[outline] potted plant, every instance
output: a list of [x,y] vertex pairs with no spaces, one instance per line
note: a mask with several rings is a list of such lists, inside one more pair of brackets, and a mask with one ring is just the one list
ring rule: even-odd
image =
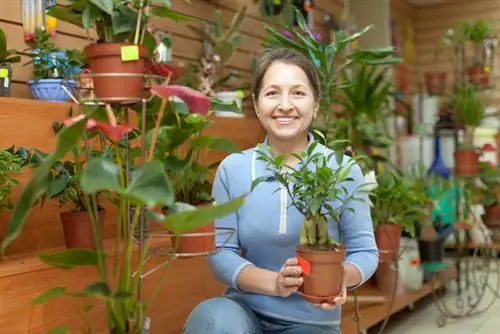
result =
[[8,49],[6,36],[3,30],[0,28],[0,97],[9,97],[11,92],[12,70],[12,64],[19,63],[22,58],[17,54],[17,50],[12,49]]
[[472,66],[468,67],[466,71],[470,83],[475,85],[482,89],[489,88],[489,75],[490,69],[486,67],[484,47],[483,43],[491,33],[491,27],[487,22],[480,20],[476,21],[470,21],[462,24],[462,33],[464,40],[472,43],[474,48],[474,60]]
[[376,243],[379,250],[379,258],[381,262],[393,262],[398,258],[400,245],[401,235],[403,229],[412,236],[415,235],[415,221],[424,221],[428,216],[427,210],[424,205],[425,199],[422,194],[408,178],[395,171],[386,171],[377,175],[376,179],[377,187],[370,194],[370,199],[372,203],[372,217],[374,225]]
[[[211,104],[206,96],[185,87],[172,87],[166,84],[152,86],[152,93],[162,100],[157,114],[147,115],[155,120],[151,127],[149,122],[144,131],[140,132],[140,158],[130,175],[130,181],[126,183],[126,167],[122,158],[126,150],[133,150],[132,144],[123,145],[118,141],[133,130],[129,124],[120,124],[111,105],[104,108],[105,115],[99,114],[104,109],[82,105],[82,113],[63,122],[64,126],[57,132],[55,150],[41,161],[17,201],[7,224],[7,232],[0,249],[4,255],[7,248],[20,234],[31,209],[41,194],[46,191],[52,167],[74,149],[83,145],[86,151],[83,157],[86,162],[76,174],[85,199],[85,206],[90,217],[96,242],[96,250],[73,248],[39,255],[40,260],[50,266],[66,270],[81,266],[95,267],[99,278],[80,291],[70,291],[65,287],[54,287],[38,296],[33,302],[37,305],[58,297],[84,298],[89,301],[94,298],[102,299],[105,304],[108,331],[114,334],[147,333],[145,319],[154,294],[143,300],[140,293],[141,279],[147,270],[144,265],[148,254],[149,243],[145,243],[144,249],[140,248],[139,264],[133,251],[134,241],[133,237],[135,226],[142,225],[143,219],[158,221],[165,230],[182,233],[201,226],[235,211],[243,204],[244,195],[227,202],[199,209],[185,203],[175,202],[171,182],[166,172],[165,163],[155,159],[153,153],[158,143],[159,127],[171,97],[184,98],[190,112],[206,114]],[[98,222],[96,195],[103,192],[113,194],[120,210],[117,218],[115,252],[123,254],[112,258],[107,257],[101,241],[102,237]],[[86,136],[95,132],[103,134],[106,141],[117,150],[116,156],[103,155],[95,157],[91,155],[91,144]],[[130,204],[136,205],[134,219],[129,223],[125,208]],[[96,332],[91,322],[83,322],[81,332]],[[161,207],[169,207],[168,216],[152,211]],[[85,302],[82,309],[83,316],[87,317],[91,307]],[[148,209],[148,216],[140,216],[141,209]],[[148,151],[145,147],[145,137],[150,138]],[[164,282],[163,278],[153,290],[158,290]]]
[[242,38],[239,30],[246,13],[246,6],[241,6],[234,16],[229,27],[225,30],[222,19],[222,14],[219,9],[214,12],[214,22],[212,26],[206,26],[202,29],[191,25],[187,25],[198,37],[206,43],[205,54],[200,60],[200,66],[198,73],[199,91],[208,96],[212,96],[221,101],[227,104],[236,103],[240,113],[222,110],[215,110],[215,115],[229,117],[243,117],[242,110],[243,94],[240,90],[230,91],[220,90],[233,79],[239,77],[238,73],[231,71],[226,74],[227,66],[230,63],[237,48],[241,44]]
[[[168,111],[159,130],[161,134],[158,139],[158,144],[155,153],[155,158],[165,162],[166,171],[172,181],[176,201],[187,203],[200,208],[212,205],[213,201],[211,195],[212,185],[208,178],[213,168],[218,165],[219,161],[206,165],[202,164],[200,158],[211,151],[237,152],[238,148],[227,138],[204,135],[205,130],[214,123],[214,122],[199,114],[178,112],[187,108],[183,101],[171,103],[173,107]],[[187,232],[173,236],[172,241],[176,248],[177,252],[184,255],[205,253],[214,248],[214,223],[205,225]],[[196,237],[192,234],[201,234]]]
[[[317,141],[312,141],[307,150],[294,156],[297,161],[295,167],[285,164],[285,156],[274,156],[266,146],[260,145],[257,149],[258,155],[257,159],[265,162],[270,175],[261,176],[252,182],[252,191],[262,182],[266,181],[270,176],[276,180],[280,186],[285,188],[291,199],[292,204],[304,217],[296,250],[300,264],[309,263],[304,267],[310,267],[304,270],[304,281],[300,292],[305,299],[316,304],[330,301],[340,293],[342,286],[343,273],[342,266],[345,255],[340,233],[329,234],[333,229],[327,225],[332,224],[337,224],[341,213],[345,210],[353,210],[350,206],[354,200],[363,201],[359,195],[369,192],[362,188],[367,184],[355,185],[351,177],[351,170],[355,163],[354,158],[344,162],[343,153],[335,153],[324,147]],[[325,142],[325,138],[320,134],[316,134]],[[338,167],[333,168],[335,160]]]
[[[69,0],[67,5],[58,5],[49,9],[47,14],[55,18],[86,29],[93,29],[97,35],[97,40],[86,47],[83,51],[88,60],[88,66],[93,75],[93,87],[95,95],[99,100],[111,102],[136,100],[142,97],[144,93],[144,80],[142,76],[146,71],[146,59],[153,56],[155,44],[153,37],[147,32],[146,28],[151,17],[162,17],[172,19],[176,21],[195,20],[195,18],[173,11],[170,7],[170,1],[146,0],[142,1],[128,0],[121,1],[109,0],[85,0],[83,6],[81,0]],[[118,79],[121,85],[115,84]]]
[[12,209],[12,189],[20,183],[12,176],[21,170],[27,163],[29,159],[28,151],[26,149],[22,148],[17,149],[17,151],[14,146],[4,150],[0,150],[0,219],[3,220],[3,214]]
[[[424,80],[427,93],[432,96],[437,95],[442,95],[445,93],[447,82],[447,72],[441,71],[428,71],[424,73]],[[445,33],[440,39],[438,44],[434,52],[434,59],[436,66],[439,64],[439,59],[442,47],[445,46],[451,47],[455,33],[453,29],[448,29]]]
[[455,88],[452,99],[454,107],[457,112],[459,124],[465,128],[463,142],[454,153],[455,167],[455,175],[459,177],[476,177],[479,171],[479,153],[474,144],[474,138],[475,128],[479,126],[484,117],[485,107],[482,102],[476,87],[466,83],[464,86]]
[[34,35],[32,48],[27,49],[28,55],[32,60],[24,65],[33,65],[33,79],[28,81],[28,85],[30,88],[32,97],[39,100],[55,102],[64,102],[69,100],[70,96],[63,86],[65,86],[70,91],[76,87],[76,81],[71,78],[74,73],[79,71],[80,67],[84,65],[85,61],[82,53],[78,50],[63,50],[56,48],[54,44],[50,40],[50,34],[43,30],[37,28]]
[[483,218],[484,224],[490,228],[500,228],[500,174],[498,168],[486,162],[479,162],[479,176],[482,183],[482,188],[478,189],[480,194],[480,201],[484,206],[485,212]]

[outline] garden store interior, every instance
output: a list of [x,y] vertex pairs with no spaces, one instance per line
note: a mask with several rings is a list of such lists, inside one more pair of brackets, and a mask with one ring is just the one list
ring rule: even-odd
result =
[[[216,230],[211,222],[240,208],[245,198],[211,205],[210,188],[216,166],[229,154],[254,147],[265,139],[265,132],[255,114],[249,87],[255,59],[264,47],[286,46],[304,53],[317,67],[322,85],[319,122],[312,125],[332,148],[362,158],[359,163],[365,175],[372,175],[378,185],[369,194],[380,263],[372,279],[350,293],[342,311],[341,329],[343,334],[386,333],[497,333],[500,325],[500,128],[500,45],[500,0],[129,0],[1,0],[0,9],[0,332],[9,334],[42,333],[180,333],[190,310],[205,299],[223,294],[225,288],[212,277],[206,256],[215,251],[214,238],[232,232]],[[174,200],[189,204],[189,210],[175,207]]]

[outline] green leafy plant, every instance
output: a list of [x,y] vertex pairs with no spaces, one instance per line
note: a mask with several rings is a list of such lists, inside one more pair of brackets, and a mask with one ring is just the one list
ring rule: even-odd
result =
[[131,42],[142,44],[146,36],[146,27],[149,21],[153,17],[168,18],[177,22],[182,21],[198,20],[196,18],[177,12],[171,9],[171,0],[146,0],[142,1],[132,0],[125,0],[121,1],[111,0],[68,0],[68,5],[58,5],[53,7],[48,10],[48,15],[62,21],[87,29],[93,29],[97,35],[97,42],[101,43],[108,42]]
[[452,99],[452,103],[458,114],[458,118],[461,125],[465,126],[465,134],[462,148],[467,149],[474,149],[474,134],[475,130],[481,123],[484,117],[485,107],[478,93],[478,89],[474,85],[466,84],[460,87],[456,87],[453,93]]
[[33,79],[36,80],[54,78],[65,78],[69,77],[82,66],[86,63],[85,57],[81,51],[76,49],[68,50],[58,49],[50,39],[50,34],[44,30],[37,28],[34,35],[32,47],[26,49],[27,55],[32,59],[23,66],[33,64]]
[[376,179],[377,185],[375,189],[370,193],[370,199],[372,203],[372,217],[375,228],[381,224],[394,224],[401,225],[403,229],[412,235],[415,235],[415,221],[422,222],[426,222],[429,215],[428,209],[423,205],[428,198],[420,183],[413,180],[395,171],[387,171],[379,174]]
[[[75,148],[82,145],[85,149],[85,164],[76,164],[79,186],[82,190],[85,206],[91,220],[97,250],[85,249],[70,249],[39,255],[40,260],[52,267],[67,270],[83,266],[96,267],[98,280],[88,285],[81,291],[70,291],[63,287],[55,287],[41,294],[32,302],[40,304],[57,297],[71,297],[86,300],[81,312],[85,315],[93,308],[89,303],[94,299],[105,300],[108,330],[115,334],[142,333],[146,312],[164,280],[160,279],[152,294],[145,300],[141,298],[139,293],[141,277],[145,271],[144,266],[149,250],[149,242],[141,250],[138,266],[133,266],[134,231],[148,220],[156,221],[167,231],[177,234],[183,233],[212,222],[237,210],[243,203],[244,195],[227,202],[198,209],[191,205],[176,201],[173,188],[164,162],[155,159],[153,154],[156,147],[159,129],[166,109],[172,97],[184,100],[190,112],[206,114],[211,105],[208,97],[184,87],[164,85],[154,85],[151,93],[162,100],[157,114],[149,115],[155,120],[152,126],[147,125],[141,135],[141,158],[128,175],[123,157],[126,150],[132,150],[131,144],[123,146],[119,140],[133,131],[131,125],[118,123],[114,110],[109,105],[104,108],[106,119],[100,119],[99,111],[103,109],[93,106],[82,106],[82,113],[63,122],[64,126],[57,132],[55,149],[40,162],[15,205],[7,225],[6,236],[1,245],[2,254],[20,234],[30,211],[40,197],[47,189],[53,167]],[[107,261],[98,220],[96,195],[105,192],[113,195],[119,208],[116,227],[116,243],[114,252],[124,254]],[[93,132],[102,133],[116,150],[117,155],[92,157],[89,138]],[[154,213],[152,209],[167,207],[169,215]],[[83,332],[94,332],[91,323],[85,323]],[[135,206],[131,221],[129,221],[128,204]],[[145,146],[145,137],[151,137],[148,151]],[[147,211],[148,215],[141,215],[141,211]],[[133,276],[133,267],[138,272]]]
[[[351,170],[355,163],[354,158],[343,162],[343,154],[321,149],[319,141],[312,141],[307,150],[299,154],[292,154],[297,161],[296,166],[286,165],[284,156],[273,156],[269,149],[262,145],[258,147],[258,159],[267,163],[267,169],[281,186],[285,188],[291,198],[292,204],[298,211],[304,215],[305,219],[300,231],[300,246],[305,248],[324,249],[340,249],[341,241],[332,239],[328,234],[328,221],[332,220],[337,223],[343,210],[354,210],[349,206],[352,201],[364,201],[359,195],[369,193],[365,188],[366,184],[357,185],[353,191],[349,192],[347,188],[353,181],[351,177]],[[261,183],[268,179],[268,176],[261,176],[253,181],[252,190]],[[339,167],[334,170],[335,161]],[[316,134],[319,136],[324,139],[320,134]]]
[[18,63],[22,60],[17,50],[13,49],[8,49],[7,40],[5,33],[1,28],[0,31],[0,64],[11,64]]
[[480,187],[475,187],[482,204],[486,206],[494,205],[500,203],[500,173],[498,169],[487,162],[479,162],[479,177],[484,186]]
[[4,150],[0,150],[0,214],[12,209],[12,189],[19,184],[16,178],[12,176],[19,172],[20,172],[22,167],[24,167],[29,159],[29,154],[27,150],[23,148],[15,149],[14,146]]

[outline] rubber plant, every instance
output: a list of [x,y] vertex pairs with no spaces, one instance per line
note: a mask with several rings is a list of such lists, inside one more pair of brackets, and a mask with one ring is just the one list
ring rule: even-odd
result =
[[95,42],[87,46],[84,51],[88,61],[90,71],[95,74],[111,73],[118,74],[128,73],[136,76],[129,75],[120,77],[121,85],[114,84],[117,76],[93,76],[94,92],[97,98],[103,101],[112,101],[142,98],[144,79],[142,75],[145,71],[148,58],[153,56],[156,43],[154,37],[147,30],[148,24],[152,18],[167,18],[176,21],[191,21],[199,19],[171,10],[171,0],[69,0],[67,5],[58,5],[50,8],[47,14],[57,19],[91,31],[91,36],[97,35]]
[[377,185],[370,194],[370,198],[372,209],[372,218],[374,226],[376,242],[380,253],[380,261],[394,261],[398,258],[401,235],[403,229],[411,235],[415,236],[415,222],[422,222],[427,221],[429,216],[428,209],[424,204],[427,198],[425,193],[418,183],[396,171],[385,171],[377,175],[376,180]]
[[[345,254],[340,231],[336,232],[335,228],[338,224],[341,213],[346,210],[353,211],[351,205],[353,201],[365,201],[362,195],[367,195],[366,183],[360,184],[355,184],[351,176],[351,171],[355,163],[355,159],[344,160],[344,155],[332,151],[321,146],[319,140],[315,140],[309,146],[305,152],[293,155],[297,162],[295,167],[286,164],[284,155],[274,156],[268,147],[262,145],[258,147],[258,160],[264,161],[270,174],[256,178],[252,184],[252,191],[261,183],[274,178],[279,185],[277,191],[283,187],[288,193],[291,203],[304,217],[304,222],[301,227],[297,255],[303,267],[305,277],[301,290],[302,297],[313,303],[331,302],[341,291],[343,275],[342,264]],[[322,134],[316,132],[316,136],[325,144],[326,140]]]
[[454,153],[455,163],[455,175],[461,177],[474,177],[478,175],[479,169],[479,153],[474,144],[474,137],[475,129],[480,125],[485,113],[485,106],[482,102],[476,87],[467,83],[462,86],[456,87],[453,93],[452,100],[453,106],[457,112],[459,124],[465,127],[464,140],[459,147]]
[[21,61],[21,57],[18,55],[18,51],[14,49],[8,49],[7,43],[7,39],[4,31],[0,27],[0,97],[9,97],[10,95],[12,75],[12,64],[18,63]]
[[[85,105],[82,113],[63,122],[64,126],[56,135],[56,145],[54,151],[41,162],[24,188],[7,223],[6,236],[1,245],[1,250],[4,255],[8,247],[21,233],[31,209],[48,185],[49,175],[55,163],[64,158],[74,147],[84,146],[86,163],[78,173],[80,186],[84,194],[85,205],[91,220],[97,249],[67,249],[39,255],[40,260],[51,267],[68,270],[78,267],[97,268],[98,280],[89,284],[81,291],[71,291],[63,286],[55,287],[41,294],[32,302],[40,304],[57,297],[72,297],[84,300],[82,311],[85,319],[91,319],[92,300],[104,301],[106,308],[107,329],[111,334],[147,333],[145,320],[149,306],[165,280],[162,276],[147,298],[141,295],[141,278],[145,271],[144,265],[149,251],[149,241],[141,248],[138,265],[132,265],[137,256],[133,252],[135,243],[134,234],[135,228],[144,224],[146,218],[159,223],[164,230],[177,234],[200,227],[237,210],[243,203],[244,195],[224,203],[220,203],[199,209],[189,204],[176,201],[171,181],[167,174],[165,163],[153,158],[161,121],[172,96],[183,100],[191,113],[207,113],[211,105],[210,100],[202,94],[185,87],[172,87],[166,83],[152,86],[151,93],[161,99],[161,108],[153,116],[155,120],[152,127],[141,128],[139,142],[144,143],[146,137],[150,137],[149,150],[142,143],[139,160],[128,178],[124,163],[125,151],[133,148],[119,144],[121,138],[133,130],[132,126],[118,122],[113,109],[108,104],[105,109]],[[98,223],[96,195],[102,192],[113,194],[119,207],[116,226],[116,242],[111,252],[123,254],[105,262],[107,250],[102,244],[102,232]],[[102,133],[118,153],[114,156],[91,157],[91,144],[87,136],[94,132]],[[129,223],[127,208],[129,204],[136,205],[133,218]],[[90,320],[83,324],[82,332],[95,332]],[[168,207],[168,215],[152,212],[157,208]],[[58,333],[69,333],[67,329],[57,327]],[[99,111],[105,112],[105,118],[100,118]],[[148,215],[141,215],[142,211],[147,211]]]

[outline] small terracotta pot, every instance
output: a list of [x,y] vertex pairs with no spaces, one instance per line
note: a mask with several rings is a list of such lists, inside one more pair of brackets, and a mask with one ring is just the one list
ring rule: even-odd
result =
[[441,95],[445,93],[447,81],[447,72],[426,72],[424,75],[426,90],[429,95]]
[[377,246],[379,250],[379,262],[396,261],[398,257],[400,245],[402,229],[402,225],[390,224],[381,224],[376,227],[375,232],[375,238]]
[[304,281],[300,291],[304,299],[314,304],[330,302],[341,293],[343,282],[343,263],[345,256],[345,249],[325,251],[319,250],[312,250],[297,248],[297,256],[310,263],[310,271],[309,275],[304,275]]
[[[61,212],[60,216],[62,223],[66,248],[76,248],[95,249],[96,247],[90,218],[88,212]],[[99,223],[101,227],[101,232],[104,225],[105,215],[105,211],[103,210],[98,212]]]
[[[139,60],[122,61],[122,48],[133,45],[126,43],[98,43],[87,46],[83,51],[88,59],[88,67],[93,74],[108,73],[121,74],[144,74],[146,69],[145,62],[148,53],[145,47],[139,46]],[[94,76],[93,81],[94,93],[97,98],[105,102],[116,102],[116,98],[120,98],[121,102],[129,100],[140,99],[143,95],[144,78],[140,76]]]
[[481,66],[475,66],[467,69],[467,74],[469,82],[480,87],[481,89],[485,89],[489,87],[489,75],[484,70]]
[[[172,244],[174,247],[177,245],[176,253],[181,254],[186,254],[207,253],[213,251],[215,244],[215,238],[214,231],[215,229],[213,221],[212,223],[203,226],[191,231],[183,233],[181,235],[172,237]],[[212,203],[196,206],[199,207],[204,207]],[[193,234],[198,234],[202,234],[202,233],[206,235],[193,236]]]
[[454,151],[455,171],[455,176],[460,177],[474,177],[478,175],[479,171],[479,153],[475,151]]
[[483,217],[483,220],[486,226],[492,228],[500,228],[500,206],[499,204],[495,204],[493,205],[485,206],[485,213]]

